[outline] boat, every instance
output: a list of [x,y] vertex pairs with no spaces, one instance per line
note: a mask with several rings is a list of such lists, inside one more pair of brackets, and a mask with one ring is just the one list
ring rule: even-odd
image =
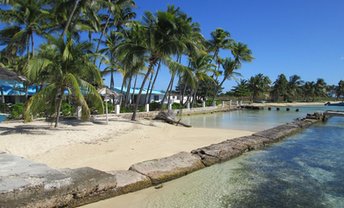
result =
[[333,103],[329,102],[325,103],[325,106],[344,106],[344,101],[340,102]]

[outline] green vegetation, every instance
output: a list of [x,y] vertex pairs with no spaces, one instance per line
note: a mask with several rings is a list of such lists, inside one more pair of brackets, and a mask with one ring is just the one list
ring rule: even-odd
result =
[[248,80],[241,79],[236,86],[232,88],[233,89],[222,96],[232,96],[240,99],[241,100],[249,100],[254,102],[258,101],[287,102],[300,101],[305,102],[309,102],[330,100],[344,98],[344,80],[339,81],[338,86],[327,85],[323,79],[318,79],[314,82],[312,81],[304,82],[299,75],[294,75],[290,76],[288,80],[284,74],[280,74],[272,85],[270,79],[262,74],[257,75],[252,77]]
[[[241,75],[238,71],[246,63],[253,61],[253,54],[246,44],[236,41],[225,29],[217,28],[211,33],[210,39],[206,40],[201,32],[201,26],[179,8],[170,5],[165,11],[145,12],[141,20],[135,19],[136,15],[133,11],[136,3],[132,0],[100,0],[96,1],[86,0],[9,0],[1,2],[5,5],[0,10],[1,29],[0,34],[0,65],[26,77],[24,84],[27,101],[23,113],[26,122],[37,116],[44,115],[54,118],[57,127],[60,115],[67,116],[73,115],[77,106],[82,106],[82,119],[88,119],[91,113],[102,113],[104,109],[102,100],[96,89],[103,87],[102,76],[110,75],[110,89],[115,87],[114,73],[120,73],[123,79],[121,90],[123,96],[121,100],[122,112],[133,112],[132,120],[135,120],[137,110],[143,111],[144,105],[138,106],[151,100],[153,90],[162,65],[167,66],[170,79],[164,97],[159,104],[152,104],[151,110],[167,108],[164,103],[170,103],[172,92],[188,98],[182,100],[180,105],[174,104],[174,108],[185,107],[188,102],[193,106],[200,106],[205,99],[210,106],[216,100],[227,80],[236,80]],[[247,80],[243,80],[227,94],[244,99],[256,100],[292,101],[301,99],[312,101],[333,95],[339,98],[344,97],[344,84],[342,80],[338,86],[327,86],[324,80],[319,79],[315,82],[303,82],[296,74],[288,79],[283,74],[271,85],[270,79],[261,73]],[[29,99],[27,90],[30,85],[39,86],[40,91]],[[137,88],[134,94],[123,89]],[[138,76],[143,76],[142,82],[138,83]],[[145,87],[149,93],[141,93]],[[113,106],[109,105],[109,111],[113,111]],[[220,54],[227,54],[222,58]],[[138,103],[142,99],[144,103]],[[173,90],[175,83],[177,87]]]

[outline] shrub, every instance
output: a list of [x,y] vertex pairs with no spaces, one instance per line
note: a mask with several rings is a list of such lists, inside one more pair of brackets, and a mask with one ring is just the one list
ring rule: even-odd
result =
[[66,102],[63,102],[61,108],[61,112],[63,116],[72,116],[74,111],[75,111],[74,107],[70,104]]
[[19,103],[15,104],[11,107],[10,118],[13,119],[18,119],[22,118],[24,110],[24,104],[22,103]]
[[149,109],[150,111],[154,111],[160,109],[161,105],[161,104],[157,102],[154,102],[149,104]]
[[172,109],[181,109],[183,106],[179,103],[173,103],[172,105]]

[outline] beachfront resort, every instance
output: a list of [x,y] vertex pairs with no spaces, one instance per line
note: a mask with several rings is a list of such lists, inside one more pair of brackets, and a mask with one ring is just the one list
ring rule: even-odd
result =
[[323,0],[311,2],[244,2],[202,1],[104,0],[4,0],[0,6],[0,207],[131,207],[135,208],[170,207],[344,207],[344,160],[344,83],[343,40],[344,30],[341,24],[343,2],[336,0],[329,5]]

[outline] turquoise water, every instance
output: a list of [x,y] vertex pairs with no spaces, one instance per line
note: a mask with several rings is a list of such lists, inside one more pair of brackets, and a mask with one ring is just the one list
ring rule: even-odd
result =
[[[276,111],[276,108],[272,108],[272,110],[268,112],[267,108],[264,110],[240,110],[231,112],[210,114],[203,115],[189,116],[183,116],[182,121],[191,125],[195,127],[212,128],[223,128],[256,131],[266,129],[281,124],[292,121],[293,119],[306,116],[308,113],[312,113],[317,111],[334,110],[344,110],[344,107],[328,106],[304,106],[302,107],[289,107],[291,111],[286,111],[286,107],[280,107],[280,111]],[[299,109],[299,112],[296,112],[296,109]]]
[[331,118],[327,123],[314,125],[300,134],[293,136],[262,151],[255,151],[247,153],[242,156],[224,163],[215,165],[191,174],[166,184],[162,189],[146,195],[141,207],[187,207],[222,208],[232,207],[236,208],[267,207],[313,207],[344,207],[344,118]]
[[[167,208],[224,208],[279,207],[285,208],[304,207],[318,208],[327,207],[344,207],[344,117],[332,117],[325,123],[316,124],[297,135],[292,136],[261,151],[252,151],[232,160],[206,168],[176,180],[164,184],[163,188],[155,190],[149,189],[126,196],[122,200],[127,202],[128,207]],[[320,105],[319,107],[303,107],[299,113],[294,112],[258,111],[245,111],[220,114],[204,115],[190,118],[189,122],[195,126],[202,126],[220,128],[259,129],[263,126],[274,126],[280,123],[288,122],[307,113],[326,109]],[[338,111],[339,108],[332,108]],[[258,126],[254,122],[259,122]]]

